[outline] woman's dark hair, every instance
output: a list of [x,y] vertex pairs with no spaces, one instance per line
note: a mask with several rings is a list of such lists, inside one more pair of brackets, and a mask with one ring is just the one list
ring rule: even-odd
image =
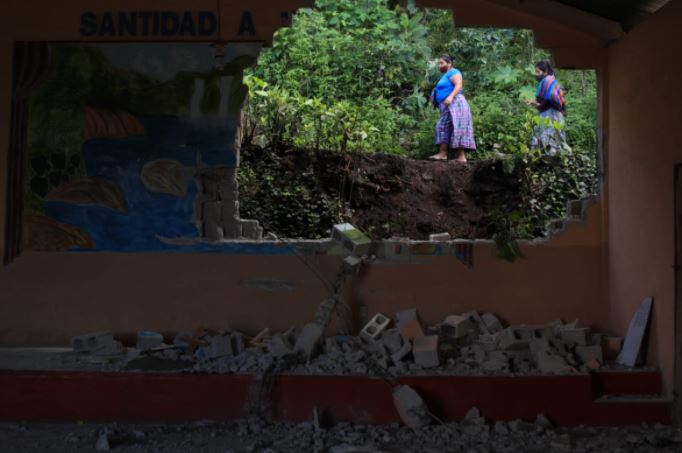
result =
[[539,69],[543,72],[548,74],[549,75],[554,75],[554,71],[551,65],[548,61],[543,60],[536,63],[535,67]]
[[447,63],[452,64],[453,62],[453,60],[451,56],[447,54],[441,54],[439,57],[439,59],[441,59]]

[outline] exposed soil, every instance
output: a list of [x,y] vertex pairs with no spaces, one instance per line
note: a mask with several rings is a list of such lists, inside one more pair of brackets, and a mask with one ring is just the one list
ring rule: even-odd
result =
[[[317,189],[332,197],[341,197],[352,210],[350,221],[376,238],[395,236],[417,239],[428,239],[429,234],[446,232],[455,238],[489,238],[492,234],[491,216],[497,210],[515,205],[519,199],[520,184],[517,175],[505,173],[499,161],[475,161],[464,164],[453,161],[414,160],[392,155],[359,153],[341,153],[314,151],[291,150],[277,154],[278,166],[292,176],[313,173]],[[251,146],[244,154],[251,164],[271,153]]]

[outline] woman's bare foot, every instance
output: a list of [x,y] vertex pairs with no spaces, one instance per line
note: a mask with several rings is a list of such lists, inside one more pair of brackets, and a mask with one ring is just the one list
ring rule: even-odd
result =
[[428,158],[431,160],[447,160],[448,156],[447,157],[447,153],[445,154],[439,152],[439,153],[433,155]]
[[465,151],[461,150],[460,150],[456,159],[455,158],[456,162],[465,163],[467,162]]

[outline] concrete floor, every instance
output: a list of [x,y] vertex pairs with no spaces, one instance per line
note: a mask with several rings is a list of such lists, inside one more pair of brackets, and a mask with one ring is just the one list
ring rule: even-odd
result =
[[682,431],[664,426],[643,426],[624,428],[596,428],[584,427],[569,429],[546,427],[533,423],[461,424],[433,425],[415,432],[399,425],[376,426],[341,424],[330,427],[317,429],[312,422],[296,424],[266,422],[259,418],[254,417],[230,422],[199,422],[182,424],[0,424],[0,453],[41,452],[80,452],[97,451],[98,439],[101,448],[105,447],[104,437],[112,451],[129,452],[270,452],[321,452],[340,453],[363,452],[463,452],[471,453],[520,452],[682,452]]

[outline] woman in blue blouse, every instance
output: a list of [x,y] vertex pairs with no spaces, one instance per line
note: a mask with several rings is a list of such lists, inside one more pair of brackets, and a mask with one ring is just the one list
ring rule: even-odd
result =
[[438,67],[443,74],[432,93],[432,101],[440,108],[440,118],[436,126],[435,137],[435,144],[439,146],[439,152],[429,158],[435,160],[448,160],[448,148],[458,150],[456,161],[461,162],[466,162],[466,151],[476,150],[473,128],[473,124],[469,105],[463,93],[463,85],[462,74],[458,69],[454,68],[452,58],[446,54],[439,56]]

